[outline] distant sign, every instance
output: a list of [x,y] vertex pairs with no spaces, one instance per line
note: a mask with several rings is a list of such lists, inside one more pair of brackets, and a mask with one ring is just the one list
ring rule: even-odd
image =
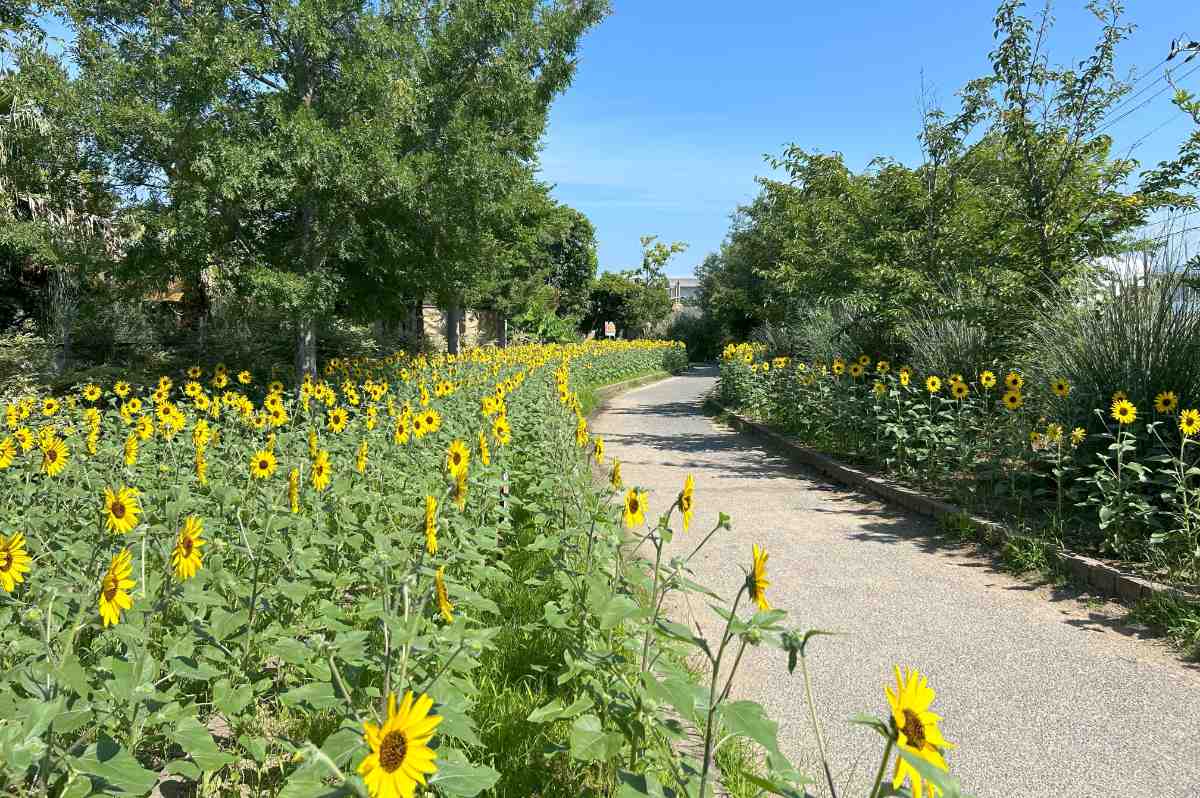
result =
[[616,335],[616,327],[615,322],[609,321],[604,322],[604,333],[605,337],[614,338]]

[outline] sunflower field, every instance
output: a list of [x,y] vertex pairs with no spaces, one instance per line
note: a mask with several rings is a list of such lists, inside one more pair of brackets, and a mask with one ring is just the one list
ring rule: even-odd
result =
[[1110,397],[1076,396],[1069,374],[1035,380],[1022,368],[981,367],[975,374],[921,373],[911,367],[868,355],[834,358],[827,362],[768,356],[759,344],[730,345],[722,353],[719,397],[726,406],[748,412],[797,437],[804,444],[891,475],[974,510],[989,511],[1024,528],[1046,535],[1049,541],[1141,564],[1168,579],[1195,583],[1200,572],[1200,397],[1180,397],[1167,385],[1137,404],[1122,390]]
[[416,784],[429,782],[445,795],[472,795],[494,785],[502,774],[490,766],[478,673],[522,632],[503,626],[498,597],[513,597],[512,579],[536,581],[535,570],[561,553],[580,519],[564,497],[585,486],[563,462],[585,460],[569,442],[585,424],[570,408],[567,378],[601,384],[660,370],[679,348],[663,342],[635,342],[476,350],[460,355],[329,362],[323,379],[291,387],[221,365],[163,377],[153,386],[86,384],[66,396],[28,396],[6,403],[0,447],[0,781],[16,794],[146,794],[164,779],[198,785],[196,794],[314,795],[354,773],[373,795],[411,795]]

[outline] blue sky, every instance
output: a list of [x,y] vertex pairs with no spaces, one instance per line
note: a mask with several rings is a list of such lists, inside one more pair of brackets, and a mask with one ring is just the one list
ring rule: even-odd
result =
[[[739,4],[709,0],[614,0],[614,13],[585,38],[573,86],[554,104],[542,157],[542,178],[554,185],[554,196],[586,213],[596,226],[602,271],[633,267],[640,261],[639,235],[650,234],[690,244],[667,271],[685,276],[722,242],[733,210],[756,194],[755,176],[770,173],[762,157],[792,142],[807,150],[841,151],[852,169],[862,169],[874,155],[888,155],[912,166],[920,160],[917,140],[922,73],[945,107],[956,108],[955,92],[968,80],[989,73],[988,53],[993,47],[994,0],[910,0],[899,2],[746,0]],[[1144,74],[1166,56],[1171,39],[1186,33],[1200,40],[1200,5],[1192,0],[1130,0],[1126,17],[1138,27],[1118,51],[1118,69]],[[1168,90],[1111,127],[1120,153],[1148,134],[1133,155],[1147,165],[1174,155],[1191,122],[1171,104]],[[1053,63],[1075,63],[1088,55],[1100,27],[1080,0],[1056,0],[1049,52]],[[1162,80],[1121,111],[1133,109],[1167,84]],[[1199,70],[1181,84],[1200,92]],[[1158,79],[1158,69],[1135,86],[1137,91]],[[1200,64],[1195,61],[1177,71],[1177,77]]]

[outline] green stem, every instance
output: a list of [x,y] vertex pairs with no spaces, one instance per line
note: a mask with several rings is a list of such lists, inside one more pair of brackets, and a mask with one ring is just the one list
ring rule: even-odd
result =
[[[830,792],[831,798],[837,798],[837,793],[833,782],[822,733],[815,710],[815,705],[812,695],[810,678],[806,663],[806,656],[801,652],[800,660],[803,682],[812,725],[817,742],[824,772]],[[871,794],[872,798],[875,794],[874,789]]]
[[875,798],[879,793],[886,768],[889,761],[891,752],[893,745],[893,740],[889,739],[885,748],[882,760],[878,769],[873,786],[867,798]]

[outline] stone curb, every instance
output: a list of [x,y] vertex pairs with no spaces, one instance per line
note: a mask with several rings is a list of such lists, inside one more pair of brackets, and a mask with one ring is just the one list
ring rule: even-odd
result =
[[[708,403],[727,415],[738,429],[761,438],[794,461],[807,466],[839,483],[872,494],[889,502],[935,519],[949,518],[955,522],[968,524],[982,533],[984,540],[993,545],[1000,545],[1012,539],[1021,537],[1001,523],[969,513],[956,505],[930,498],[906,487],[841,463],[819,452],[803,446],[767,426],[741,415],[710,398]],[[1064,550],[1056,549],[1048,553],[1059,561],[1075,579],[1105,595],[1119,598],[1131,603],[1157,595],[1167,595],[1188,600],[1198,598],[1185,591],[1124,572],[1105,562]]]

